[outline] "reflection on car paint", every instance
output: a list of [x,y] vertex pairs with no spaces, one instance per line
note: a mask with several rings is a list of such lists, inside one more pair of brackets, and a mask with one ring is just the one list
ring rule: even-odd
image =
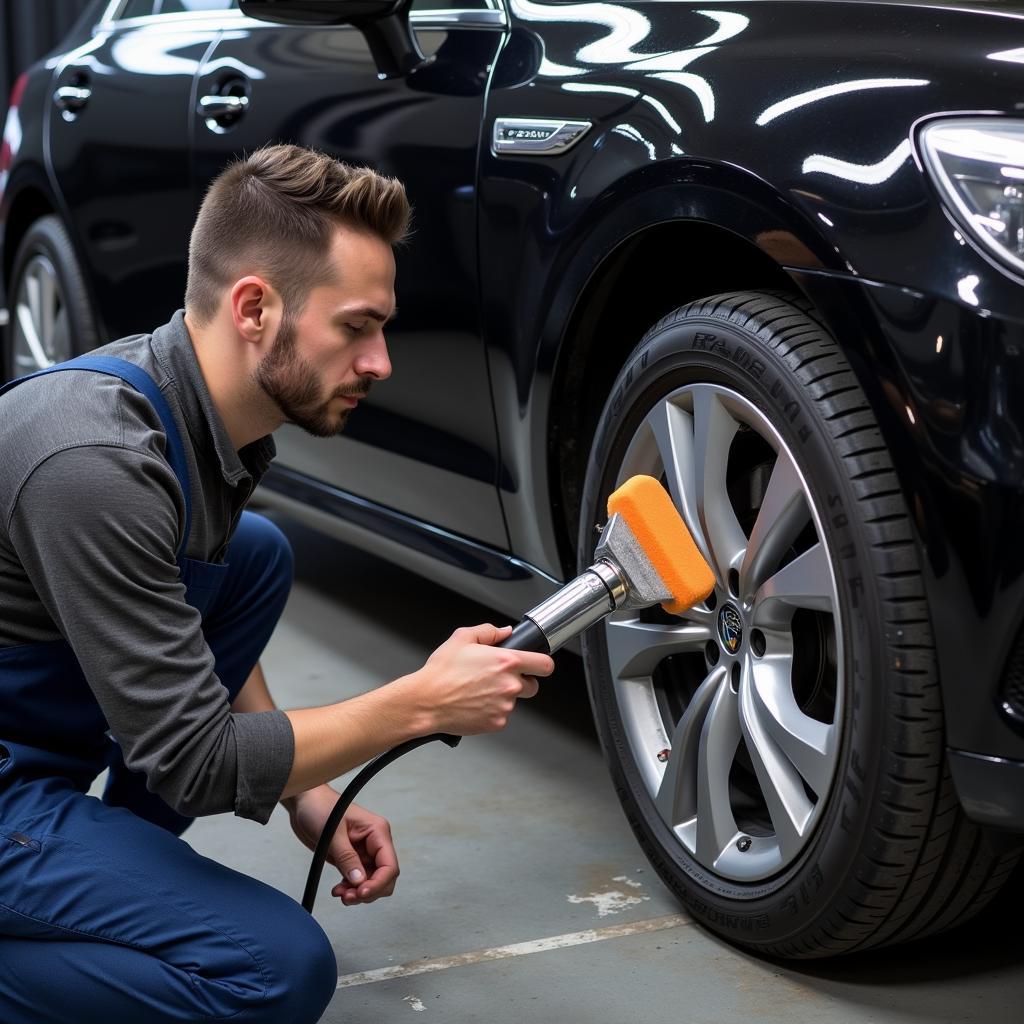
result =
[[864,79],[839,83],[832,85],[820,87],[787,98],[773,104],[764,110],[755,120],[755,125],[762,126],[791,111],[815,102],[844,94],[872,89],[923,86],[929,85],[931,81],[924,79],[880,78],[882,79]]

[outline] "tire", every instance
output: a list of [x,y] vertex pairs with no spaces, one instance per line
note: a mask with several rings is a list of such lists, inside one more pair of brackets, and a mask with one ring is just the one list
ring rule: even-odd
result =
[[662,479],[716,573],[716,590],[707,601],[679,619],[659,610],[617,612],[583,636],[584,661],[599,734],[625,814],[654,868],[694,917],[727,940],[785,959],[827,956],[920,937],[962,922],[986,905],[1014,867],[1018,851],[967,821],[957,802],[945,760],[943,714],[929,614],[907,508],[872,411],[839,346],[799,300],[782,294],[745,292],[713,296],[674,311],[649,330],[619,375],[599,422],[584,485],[578,549],[581,567],[590,563],[608,495],[625,479],[641,471]]
[[5,380],[21,376],[94,348],[97,342],[97,334],[83,275],[66,229],[57,216],[47,215],[35,221],[29,228],[18,247],[8,290],[10,320],[6,331],[2,367]]

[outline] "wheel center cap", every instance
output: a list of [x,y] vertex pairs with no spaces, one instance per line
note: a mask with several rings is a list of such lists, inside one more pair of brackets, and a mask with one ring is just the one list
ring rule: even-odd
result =
[[724,604],[720,611],[718,618],[718,631],[723,646],[727,652],[734,655],[739,648],[742,638],[742,620],[738,611],[731,604]]

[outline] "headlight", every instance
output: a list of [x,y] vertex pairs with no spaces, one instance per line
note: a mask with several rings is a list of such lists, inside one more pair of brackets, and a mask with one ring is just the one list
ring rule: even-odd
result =
[[923,129],[920,137],[924,163],[961,226],[990,252],[1024,276],[1024,122],[999,118],[953,119],[933,122]]

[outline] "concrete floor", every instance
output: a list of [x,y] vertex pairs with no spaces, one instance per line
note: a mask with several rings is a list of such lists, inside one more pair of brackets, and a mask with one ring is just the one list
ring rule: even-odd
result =
[[[1024,1022],[1024,938],[1017,926],[1024,903],[1024,885],[1018,879],[997,907],[964,929],[940,939],[829,963],[785,965],[758,960],[719,941],[691,921],[644,862],[611,789],[593,727],[579,660],[560,653],[558,672],[499,735],[466,739],[456,751],[436,744],[413,753],[371,783],[360,801],[392,820],[403,873],[395,896],[366,907],[344,908],[328,895],[337,875],[325,873],[315,913],[333,941],[342,978],[324,1022],[366,1024],[410,1020],[616,1024],[627,1021],[720,1024],[739,1022],[916,1024],[922,1022]],[[315,705],[343,699],[416,668],[455,626],[494,618],[487,610],[385,563],[283,521],[296,547],[298,580],[282,622],[263,660],[267,678],[281,706]],[[279,809],[266,827],[225,816],[199,821],[187,836],[195,848],[300,898],[309,861]]]

